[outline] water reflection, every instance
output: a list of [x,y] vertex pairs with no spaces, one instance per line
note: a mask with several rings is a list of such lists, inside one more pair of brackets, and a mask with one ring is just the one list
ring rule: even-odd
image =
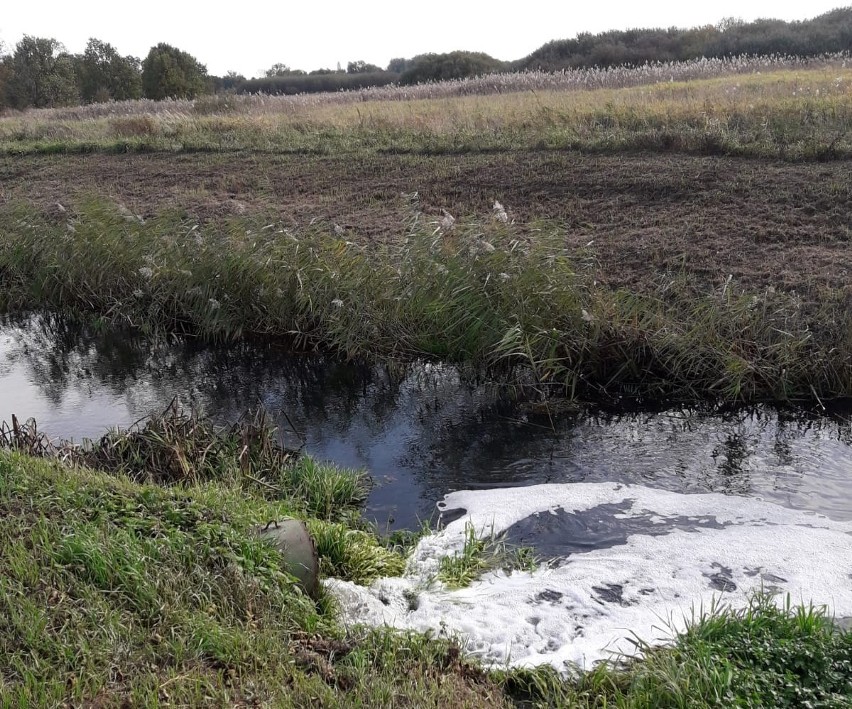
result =
[[222,423],[234,421],[246,408],[264,405],[288,437],[303,431],[309,452],[347,466],[367,467],[378,484],[369,501],[369,511],[382,525],[409,526],[432,514],[435,501],[453,489],[553,482],[619,480],[688,492],[711,491],[760,496],[790,506],[818,511],[839,519],[852,519],[852,427],[848,414],[814,416],[761,408],[710,415],[690,409],[614,414],[600,412],[557,416],[527,413],[500,398],[495,388],[469,386],[452,368],[422,367],[394,377],[383,369],[346,364],[320,356],[295,357],[273,347],[246,344],[216,348],[178,342],[152,342],[131,334],[75,328],[63,321],[38,318],[0,324],[0,418],[33,416],[50,435],[79,439],[100,435],[108,426],[127,425],[168,405],[176,395],[182,403],[197,406]]

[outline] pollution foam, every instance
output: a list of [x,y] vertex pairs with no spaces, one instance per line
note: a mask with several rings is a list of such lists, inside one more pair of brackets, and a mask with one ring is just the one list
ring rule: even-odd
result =
[[[403,577],[383,578],[366,587],[331,578],[326,585],[340,603],[346,623],[416,630],[458,638],[466,649],[487,664],[502,666],[530,666],[549,663],[563,672],[572,666],[587,667],[618,654],[636,654],[635,638],[654,644],[668,641],[694,617],[720,601],[733,606],[745,606],[750,592],[761,589],[779,592],[779,603],[789,594],[791,601],[823,605],[836,617],[852,616],[852,524],[754,499],[718,494],[681,494],[646,487],[611,483],[575,483],[457,492],[447,495],[438,508],[465,511],[443,529],[422,539],[412,553]],[[597,510],[614,518],[605,521],[613,525],[629,522],[630,534],[611,545],[557,558],[531,572],[489,572],[466,588],[452,591],[436,580],[440,559],[462,549],[467,525],[472,524],[478,533],[499,534],[533,516],[593,514]],[[638,522],[647,524],[647,533],[636,532]]]

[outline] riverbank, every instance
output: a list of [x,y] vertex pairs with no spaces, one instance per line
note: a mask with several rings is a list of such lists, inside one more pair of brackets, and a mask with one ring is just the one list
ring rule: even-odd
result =
[[[214,466],[205,469],[200,448],[186,445],[188,467],[146,466],[141,476],[132,473],[141,458],[116,456],[117,439],[108,439],[99,458],[113,473],[78,468],[8,450],[0,452],[0,525],[4,623],[0,624],[4,661],[0,694],[10,705],[49,706],[66,701],[112,706],[131,704],[384,706],[403,703],[419,706],[509,706],[520,700],[539,706],[633,707],[704,706],[750,701],[755,706],[799,706],[803,700],[841,704],[850,691],[852,634],[838,632],[828,618],[813,608],[778,608],[767,598],[756,598],[744,612],[721,609],[693,625],[668,648],[642,646],[647,659],[622,666],[603,664],[590,672],[561,677],[549,668],[490,671],[462,654],[454,641],[341,626],[334,599],[324,591],[316,600],[303,594],[283,568],[279,554],[256,538],[255,527],[286,515],[306,518],[313,529],[340,529],[345,533],[318,537],[322,574],[364,583],[401,566],[391,561],[405,549],[377,538],[353,516],[355,495],[331,508],[315,503],[317,490],[341,489],[342,472],[302,460],[271,470],[239,465],[226,444],[219,447]],[[176,479],[160,477],[156,470],[189,471]],[[312,469],[311,484],[286,488],[284,481],[304,481]],[[269,490],[275,479],[280,493]]]
[[316,97],[233,97],[209,102],[138,102],[7,116],[0,119],[0,312],[51,311],[154,331],[177,332],[210,339],[270,338],[292,347],[393,364],[420,359],[453,363],[544,396],[603,401],[824,402],[852,395],[852,269],[849,123],[852,81],[843,56],[802,64],[786,59],[748,59],[740,68],[676,78],[643,68],[607,73],[609,83],[507,91],[479,86],[475,95],[458,95],[455,84]]
[[671,271],[657,276],[642,289],[612,288],[597,281],[599,269],[593,251],[565,247],[563,228],[550,222],[515,225],[498,202],[485,219],[457,220],[448,213],[437,219],[428,219],[412,196],[408,218],[394,243],[361,244],[338,225],[317,222],[298,229],[254,215],[203,224],[178,211],[143,218],[100,198],[83,201],[59,223],[27,205],[0,209],[0,309],[13,312],[43,309],[154,332],[177,332],[219,341],[252,337],[273,338],[299,350],[322,348],[349,358],[388,362],[427,359],[467,365],[486,375],[562,397],[609,401],[631,398],[744,402],[771,401],[823,401],[852,395],[852,313],[845,288],[827,289],[811,300],[771,286],[757,292],[727,278],[716,289],[703,286],[685,272]]

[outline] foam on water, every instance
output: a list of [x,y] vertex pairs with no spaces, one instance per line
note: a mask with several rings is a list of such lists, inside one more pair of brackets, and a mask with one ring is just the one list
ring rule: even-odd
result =
[[[459,636],[468,650],[489,664],[532,665],[547,663],[564,670],[569,662],[586,667],[617,652],[633,653],[632,636],[651,642],[664,642],[696,612],[719,600],[734,605],[744,604],[750,591],[761,588],[780,591],[779,600],[789,593],[792,601],[825,605],[836,616],[852,616],[852,524],[750,498],[712,494],[681,494],[640,486],[605,483],[573,483],[450,493],[439,506],[443,510],[466,510],[442,530],[421,540],[412,554],[404,577],[380,579],[368,588],[334,579],[326,584],[341,603],[347,623],[381,625]],[[573,551],[533,572],[491,572],[463,590],[448,590],[435,579],[441,558],[462,549],[467,523],[478,531],[500,533],[534,515],[588,514],[591,509],[612,516],[611,525],[623,521],[630,533],[610,546],[581,552]],[[639,523],[647,525],[647,533],[636,530]]]

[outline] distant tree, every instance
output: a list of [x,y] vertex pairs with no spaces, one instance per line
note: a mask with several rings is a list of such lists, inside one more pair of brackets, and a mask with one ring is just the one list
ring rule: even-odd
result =
[[740,18],[732,16],[721,18],[721,20],[715,26],[718,31],[723,32],[735,28],[740,28],[746,24],[744,20]]
[[152,47],[142,64],[142,89],[145,97],[158,100],[170,97],[177,98],[193,98],[210,90],[206,66],[200,63],[191,55],[164,42]]
[[844,7],[806,21],[783,22],[779,20],[763,19],[747,22],[737,18],[725,18],[715,25],[688,29],[635,29],[603,32],[599,34],[580,33],[575,38],[548,42],[525,58],[513,63],[513,69],[538,69],[551,71],[569,68],[639,64],[656,61],[680,61],[702,57],[722,57],[743,54],[765,54],[780,53],[810,56],[826,53],[848,51],[852,45],[852,7]]
[[246,76],[234,71],[228,71],[224,77],[212,76],[209,79],[212,80],[214,92],[218,93],[223,92],[236,92],[246,80]]
[[77,88],[74,60],[56,39],[24,36],[16,46],[15,51],[7,63],[6,100],[10,106],[21,109],[28,107],[47,107],[74,104],[79,98]]
[[382,72],[381,68],[373,64],[369,64],[362,60],[349,62],[346,70],[348,74],[360,74]]
[[11,58],[5,53],[5,45],[0,41],[0,111],[8,105],[7,92],[7,85],[12,73],[11,66]]
[[283,63],[276,63],[264,72],[264,76],[267,78],[290,75],[292,72],[291,68],[287,65]]
[[509,65],[484,53],[476,52],[456,51],[443,54],[430,54],[420,55],[410,60],[409,67],[403,72],[400,81],[405,84],[413,84],[431,81],[439,81],[464,78],[487,74],[506,70]]
[[350,74],[345,72],[334,72],[314,73],[307,75],[291,75],[252,79],[245,81],[238,89],[238,93],[262,93],[274,95],[288,95],[305,93],[328,92],[333,92],[358,89],[375,86],[383,86],[396,82],[399,75],[388,72]]
[[111,100],[123,100],[139,98],[142,94],[141,71],[140,60],[132,56],[123,57],[109,44],[91,37],[84,52],[78,59],[78,75],[81,99],[85,102],[101,102]]
[[403,58],[392,58],[387,67],[387,71],[400,74],[407,70],[410,65],[410,60]]

